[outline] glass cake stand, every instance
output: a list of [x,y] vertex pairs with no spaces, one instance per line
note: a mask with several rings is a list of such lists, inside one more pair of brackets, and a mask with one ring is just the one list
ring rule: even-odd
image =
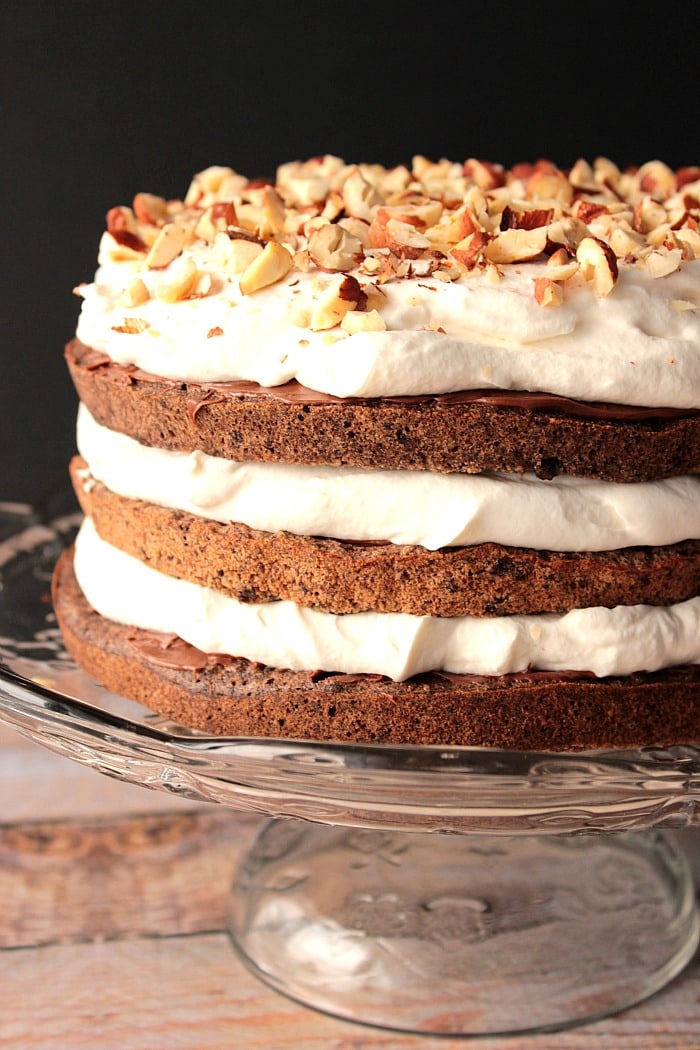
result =
[[700,750],[686,745],[663,750],[554,754],[451,747],[373,746],[288,740],[208,737],[185,730],[103,690],[79,670],[64,649],[49,601],[50,572],[61,549],[72,539],[79,519],[72,506],[58,500],[39,508],[0,504],[0,718],[37,742],[110,776],[190,798],[256,811],[270,817],[234,879],[230,907],[230,936],[245,965],[277,991],[334,1016],[390,1029],[440,1035],[508,1034],[552,1030],[597,1019],[647,998],[679,973],[697,948],[699,929],[692,875],[669,830],[696,824],[700,789]]

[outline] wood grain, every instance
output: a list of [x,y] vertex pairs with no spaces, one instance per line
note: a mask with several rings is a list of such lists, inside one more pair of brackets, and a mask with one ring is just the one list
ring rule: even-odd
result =
[[0,899],[2,903],[0,947],[12,948],[97,939],[111,940],[133,936],[165,936],[224,929],[226,896],[241,853],[260,823],[258,819],[215,809],[210,811],[70,822],[30,823],[0,826]]
[[697,964],[661,994],[634,1009],[592,1025],[548,1035],[507,1039],[486,1037],[476,1041],[412,1036],[356,1026],[303,1008],[268,989],[243,968],[224,933],[192,936],[52,946],[0,955],[0,1049],[5,1050],[132,1050],[349,1050],[462,1050],[473,1045],[479,1050],[697,1050],[700,1045],[700,1012],[696,1003],[700,972]]

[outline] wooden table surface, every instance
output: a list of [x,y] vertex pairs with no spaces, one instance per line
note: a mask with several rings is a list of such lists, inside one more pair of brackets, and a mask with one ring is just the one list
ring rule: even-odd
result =
[[[197,804],[109,778],[31,743],[0,724],[0,1048],[10,1050],[93,1050],[248,1050],[353,1050],[379,1048],[449,1050],[471,1044],[484,1050],[700,1050],[700,958],[662,992],[637,1007],[600,1022],[556,1034],[531,1037],[461,1039],[412,1036],[362,1027],[325,1016],[285,999],[256,980],[235,956],[223,927],[228,887],[240,857],[260,828],[262,818],[213,805]],[[697,832],[680,833],[697,871]]]

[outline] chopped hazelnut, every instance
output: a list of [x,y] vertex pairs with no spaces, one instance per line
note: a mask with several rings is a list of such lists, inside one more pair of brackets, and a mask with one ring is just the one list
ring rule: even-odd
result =
[[246,238],[231,238],[226,232],[219,232],[215,234],[212,249],[212,255],[215,262],[230,275],[235,276],[242,273],[254,259],[258,257],[263,251],[263,245],[259,241]]
[[543,307],[557,306],[563,301],[563,293],[561,287],[549,278],[545,277],[540,277],[534,280],[535,300]]
[[293,267],[292,257],[285,247],[275,241],[269,241],[261,253],[254,258],[240,275],[239,283],[242,294],[249,295],[281,280]]
[[342,193],[346,214],[352,217],[371,222],[374,217],[374,210],[384,202],[383,198],[372,185],[363,176],[359,168],[355,168],[349,175],[343,184]]
[[341,328],[349,334],[355,334],[366,331],[385,331],[387,326],[381,314],[376,310],[371,310],[363,312],[353,311],[346,312],[340,323]]
[[346,272],[352,269],[360,263],[364,256],[363,246],[360,240],[346,229],[336,224],[327,223],[311,231],[308,241],[308,251],[310,257],[320,269],[332,272]]
[[123,236],[118,230],[111,233],[105,230],[100,241],[98,258],[106,257],[113,262],[142,262],[146,248],[138,239],[129,234]]
[[147,193],[139,193],[134,197],[133,206],[134,214],[139,222],[157,225],[161,225],[167,221],[169,217],[168,205],[165,199],[156,195]]
[[234,205],[231,201],[218,201],[207,208],[202,215],[195,228],[195,236],[200,238],[210,243],[215,239],[217,233],[225,231],[229,228],[237,225],[237,217]]
[[634,213],[634,229],[642,233],[647,235],[657,227],[665,223],[667,218],[666,210],[663,205],[649,196],[644,196],[637,204]]
[[190,257],[186,255],[180,257],[172,263],[168,271],[168,279],[157,284],[154,290],[155,297],[163,302],[172,303],[188,298],[194,290],[200,275],[196,265]]
[[687,227],[676,231],[676,237],[679,242],[687,247],[692,254],[690,258],[700,258],[700,231]]
[[541,226],[531,229],[512,228],[504,230],[484,247],[484,255],[489,261],[499,264],[530,260],[535,258],[543,252],[547,243],[547,226]]
[[162,227],[158,236],[145,258],[145,267],[152,269],[159,269],[168,266],[182,251],[187,241],[187,232],[184,227],[174,222],[170,222]]
[[575,275],[579,269],[578,260],[566,258],[566,261],[554,260],[559,254],[556,253],[548,259],[546,266],[546,278],[551,281],[560,282],[565,282]]
[[135,276],[130,281],[125,288],[122,294],[120,301],[121,305],[128,307],[132,307],[140,305],[149,299],[149,292],[141,277]]
[[449,249],[449,253],[457,262],[467,270],[471,270],[484,261],[484,251],[489,242],[488,236],[482,230],[476,230]]
[[657,279],[668,275],[678,269],[681,263],[682,253],[680,249],[664,252],[653,251],[646,255],[644,261],[647,271],[652,279]]
[[123,324],[112,326],[112,330],[124,334],[140,334],[148,329],[148,323],[142,318],[129,317],[124,319]]
[[336,279],[325,291],[320,298],[311,317],[310,326],[313,331],[318,331],[332,328],[339,324],[348,312],[359,309],[364,309],[368,298],[356,278],[349,276],[340,279]]
[[527,181],[526,186],[526,194],[529,199],[539,198],[556,200],[565,205],[569,205],[573,199],[574,191],[572,185],[563,173],[550,166],[546,166],[541,168],[537,168]]
[[623,259],[627,257],[637,255],[646,244],[646,240],[644,236],[629,228],[619,225],[611,232],[608,243],[618,258]]
[[282,198],[272,186],[265,186],[262,193],[261,210],[263,219],[259,225],[259,232],[261,236],[267,238],[284,232],[285,228],[286,212]]
[[651,195],[658,200],[668,199],[676,190],[676,176],[669,166],[657,159],[646,163],[639,168],[636,175],[639,186],[642,191]]
[[109,233],[121,232],[125,231],[137,237],[139,232],[135,215],[132,209],[125,206],[117,206],[112,208],[107,212],[106,219],[106,227]]
[[573,215],[565,215],[560,219],[554,220],[547,228],[548,242],[557,250],[560,245],[569,252],[575,254],[578,245],[584,237],[590,235],[586,225]]
[[576,253],[581,272],[585,280],[592,281],[594,292],[597,296],[603,297],[608,295],[612,290],[618,278],[618,268],[616,256],[608,244],[597,238],[588,235],[579,243]]

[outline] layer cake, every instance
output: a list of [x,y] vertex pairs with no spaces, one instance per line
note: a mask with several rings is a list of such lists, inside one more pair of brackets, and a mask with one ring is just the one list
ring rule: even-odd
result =
[[94,281],[77,287],[83,306],[66,358],[80,401],[73,483],[86,517],[74,547],[61,558],[54,576],[54,604],[67,647],[82,666],[107,686],[186,726],[218,734],[555,750],[660,746],[700,739],[700,232],[700,168],[673,171],[658,160],[624,172],[604,158],[563,171],[547,161],[507,168],[474,160],[432,162],[423,157],[392,169],[325,156],[280,166],[274,180],[250,180],[228,167],[211,167],[197,174],[182,201],[143,193],[108,212]]

